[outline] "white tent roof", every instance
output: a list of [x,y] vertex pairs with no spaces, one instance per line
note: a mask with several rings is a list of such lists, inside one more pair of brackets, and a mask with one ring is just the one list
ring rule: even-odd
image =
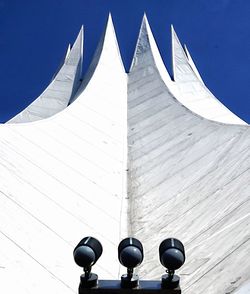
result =
[[250,131],[249,126],[224,124],[208,120],[195,114],[177,100],[173,95],[162,78],[157,66],[156,56],[150,43],[141,50],[143,44],[150,40],[147,23],[144,19],[141,29],[134,60],[128,79],[128,167],[129,171],[128,180],[128,193],[131,223],[129,229],[132,235],[141,240],[145,248],[145,260],[140,269],[141,276],[146,279],[160,277],[163,270],[159,263],[157,251],[160,241],[167,237],[176,237],[184,242],[187,254],[186,263],[180,271],[182,279],[182,289],[184,293],[228,293],[237,288],[246,280],[250,278],[250,263],[246,261],[249,252],[250,232],[248,227],[250,222],[249,184],[250,174]]
[[158,260],[158,246],[165,237],[176,237],[183,241],[186,248],[186,263],[180,271],[183,293],[223,293],[246,288],[250,277],[249,249],[250,199],[249,181],[250,177],[250,130],[248,125],[235,125],[213,121],[196,114],[181,103],[174,89],[173,82],[163,70],[162,62],[147,21],[144,16],[130,73],[126,74],[122,64],[111,17],[109,17],[107,28],[100,43],[90,69],[72,103],[68,107],[54,115],[38,121],[0,125],[0,275],[1,279],[0,292],[7,293],[71,293],[77,291],[81,270],[74,264],[72,254],[74,247],[82,237],[90,235],[99,239],[103,245],[104,251],[94,268],[100,279],[118,278],[122,272],[117,259],[117,247],[122,237],[133,236],[142,240],[145,251],[145,260],[138,270],[141,277],[159,279],[164,270]]
[[80,83],[82,67],[83,51],[83,27],[82,27],[74,44],[72,49],[68,48],[64,62],[60,69],[44,92],[36,99],[26,108],[7,122],[10,123],[19,123],[30,122],[40,120],[51,116],[66,108],[68,105],[72,96],[76,93]]
[[188,51],[187,52],[187,56],[172,26],[172,56],[173,64],[174,82],[175,80],[173,92],[178,100],[185,106],[195,113],[203,117],[208,119],[225,123],[242,124],[246,123],[234,114],[227,108],[210,92],[201,79],[201,78]]

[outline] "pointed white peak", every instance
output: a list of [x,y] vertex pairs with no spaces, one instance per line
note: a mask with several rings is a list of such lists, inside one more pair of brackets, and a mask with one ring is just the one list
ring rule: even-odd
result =
[[81,76],[82,64],[83,42],[83,29],[82,27],[72,48],[68,47],[68,49],[63,64],[55,75],[53,79],[49,85],[42,94],[22,111],[6,123],[22,123],[31,122],[47,118],[61,111],[67,107],[71,98],[75,93],[79,86]]
[[174,29],[173,25],[171,25],[171,29],[172,49],[172,64],[174,81],[176,82],[180,82],[185,81],[185,82],[194,80],[198,79],[192,68],[190,64],[187,56],[176,33]]
[[109,65],[109,67],[115,67],[115,70],[124,73],[125,71],[121,57],[119,48],[117,40],[113,23],[111,14],[109,13],[107,22],[106,27],[100,39],[89,67],[84,77],[80,87],[77,93],[73,99],[72,102],[77,99],[78,96],[82,93],[89,83],[96,72],[104,69],[103,65],[105,65],[105,71],[106,69],[106,65]]
[[122,60],[118,43],[112,18],[111,13],[109,13],[108,19],[105,32],[104,33],[103,39],[102,50],[101,58],[102,58],[106,59],[109,54],[114,54],[113,59],[114,57],[114,61],[116,61],[120,63],[120,70],[121,68],[123,72],[124,70],[125,72]]
[[67,58],[68,57],[71,50],[71,44],[69,44],[67,49],[65,57],[65,62]]
[[203,117],[208,119],[225,123],[246,124],[242,120],[235,115],[220,102],[207,88],[204,84],[197,70],[187,49],[184,50],[178,38],[173,26],[171,26],[172,38],[172,59],[173,63],[174,85],[175,86],[174,93],[176,98],[185,106],[195,113]]
[[82,68],[83,50],[83,26],[82,26],[78,35],[70,51],[65,60],[65,64],[70,65],[75,65],[79,63],[81,68]]
[[149,34],[148,29],[149,27],[147,19],[146,14],[144,14],[141,24],[136,46],[133,59],[132,66],[136,58],[143,57],[143,54],[149,51],[149,52],[151,51],[149,39]]
[[65,61],[65,66],[73,66],[75,70],[74,76],[74,80],[72,90],[71,96],[68,102],[69,105],[73,99],[76,93],[80,86],[82,76],[83,58],[83,51],[84,33],[84,29],[82,25],[81,28],[76,39],[66,60]]
[[188,61],[192,69],[196,75],[199,80],[204,84],[204,83],[198,70],[192,58],[186,45],[184,43],[184,49],[188,59]]
[[167,85],[168,85],[172,82],[170,77],[164,64],[155,40],[149,24],[146,14],[144,14],[141,25],[135,51],[130,69],[131,72],[133,69],[138,63],[142,62],[144,63],[146,59],[147,61],[148,62],[153,62],[156,66],[162,78]]
[[54,74],[51,79],[51,83],[53,81],[64,65],[70,53],[71,49],[71,45],[69,44],[68,46],[65,54],[62,61],[61,62],[58,68]]

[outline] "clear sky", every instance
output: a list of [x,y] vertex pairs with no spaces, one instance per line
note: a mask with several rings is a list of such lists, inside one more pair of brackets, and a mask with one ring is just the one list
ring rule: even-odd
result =
[[132,57],[142,17],[145,11],[165,63],[171,73],[170,23],[173,24],[182,43],[186,44],[207,86],[219,100],[240,117],[250,124],[250,0],[128,0],[124,1],[116,0],[0,0],[0,98],[1,102],[0,113],[0,122],[4,122],[20,111],[35,99],[46,87],[63,59],[68,43],[73,43],[83,23],[85,32],[84,55],[84,70],[86,70],[105,25],[109,10],[112,14],[125,67],[128,71]]

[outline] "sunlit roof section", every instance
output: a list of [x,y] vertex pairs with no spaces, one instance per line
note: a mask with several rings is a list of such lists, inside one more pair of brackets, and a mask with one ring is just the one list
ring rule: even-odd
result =
[[[143,243],[145,250],[145,258],[139,270],[140,276],[144,279],[159,279],[164,270],[159,264],[158,247],[161,241],[168,237],[175,237],[183,241],[186,248],[187,258],[185,264],[180,271],[182,291],[186,293],[229,293],[236,289],[249,280],[249,273],[250,265],[244,261],[248,255],[249,242],[250,206],[249,202],[250,130],[248,125],[235,125],[223,124],[209,120],[191,111],[188,106],[184,107],[164,81],[155,61],[155,57],[143,22],[139,37],[138,49],[128,77],[128,190],[130,223],[128,228],[132,236],[138,238]],[[175,50],[176,68],[175,75],[185,74],[192,70],[188,64],[184,64],[182,52]],[[192,81],[193,76],[188,76],[185,82]]]
[[39,120],[50,117],[59,112],[67,107],[71,98],[75,93],[80,83],[82,67],[83,49],[83,27],[82,27],[74,44],[72,48],[68,48],[64,62],[62,66],[49,85],[43,93],[28,106],[22,111],[12,118],[6,123],[24,123],[31,122]]
[[[73,250],[82,237],[93,236],[103,244],[103,253],[93,269],[100,279],[119,279],[123,271],[117,257],[117,246],[124,237],[137,237],[144,245],[144,261],[137,270],[141,279],[159,280],[165,269],[160,266],[158,248],[163,238],[174,237],[180,239],[184,244],[186,251],[186,262],[179,272],[183,294],[201,293],[242,293],[249,289],[250,271],[249,255],[250,197],[249,189],[250,169],[250,125],[223,123],[207,118],[191,109],[190,105],[182,103],[179,96],[183,91],[183,99],[187,99],[187,87],[191,83],[191,95],[198,95],[203,84],[195,72],[191,60],[183,50],[173,30],[175,81],[171,80],[164,66],[146,17],[143,18],[131,67],[129,74],[125,73],[111,16],[109,15],[107,24],[88,70],[70,104],[52,116],[36,121],[0,125],[0,273],[3,278],[0,284],[0,293],[40,294],[47,293],[76,293],[82,271],[73,261]],[[75,70],[74,77],[80,75],[82,65],[79,61],[82,44],[77,38],[77,43],[67,54],[64,65]],[[211,97],[206,99],[209,111]],[[80,81],[76,78],[72,88]],[[204,108],[204,98],[201,94],[201,98]]]
[[100,53],[99,61],[91,80],[75,101],[62,111],[49,118],[24,124],[0,124],[0,148],[5,153],[0,155],[0,272],[4,280],[0,286],[0,292],[7,293],[76,293],[82,270],[73,261],[73,249],[83,236],[93,236],[100,240],[104,248],[103,254],[94,269],[102,279],[118,279],[120,267],[116,252],[119,241],[127,235],[127,188],[127,77],[121,62],[111,17],[109,18],[102,45],[98,49]]
[[197,69],[196,68],[188,52],[189,60],[181,44],[172,25],[171,29],[172,35],[172,57],[173,61],[174,87],[174,94],[179,101],[185,106],[195,113],[205,118],[216,121],[224,123],[235,124],[246,124],[245,122],[233,113],[216,98],[208,89],[202,81]]
[[199,80],[204,84],[204,83],[200,74],[192,58],[186,45],[184,45],[184,49],[188,59],[188,61],[192,69],[196,75]]

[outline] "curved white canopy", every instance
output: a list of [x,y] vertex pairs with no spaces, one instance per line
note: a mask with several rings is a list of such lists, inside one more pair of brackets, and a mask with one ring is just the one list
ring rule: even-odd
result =
[[160,277],[164,269],[159,265],[158,254],[158,247],[161,241],[167,237],[177,237],[185,243],[187,256],[186,263],[180,271],[182,282],[182,289],[184,293],[229,293],[241,286],[246,281],[250,279],[249,269],[250,265],[246,260],[249,253],[250,232],[248,227],[250,223],[250,191],[248,183],[250,178],[250,126],[224,124],[209,120],[195,114],[177,100],[172,91],[171,84],[166,84],[157,65],[156,56],[150,45],[150,33],[145,20],[141,27],[134,59],[128,79],[128,190],[130,223],[129,232],[141,240],[145,248],[145,260],[140,269],[140,273],[143,278],[147,279]]
[[117,245],[124,236],[135,236],[142,241],[145,251],[145,261],[138,270],[141,277],[159,279],[164,270],[158,260],[158,246],[163,238],[176,237],[183,241],[186,248],[186,263],[180,271],[183,293],[223,293],[248,288],[250,276],[249,250],[250,198],[249,182],[250,176],[250,129],[248,125],[234,125],[209,120],[196,114],[181,103],[175,92],[173,84],[164,67],[145,16],[143,20],[132,65],[128,76],[124,71],[111,18],[110,16],[107,27],[99,46],[90,69],[72,103],[57,114],[42,120],[25,123],[0,125],[0,274],[1,280],[0,291],[4,293],[72,293],[77,291],[81,270],[74,264],[72,254],[74,247],[82,237],[90,235],[99,238],[105,250],[93,269],[101,279],[118,278],[122,272],[117,259]]
[[175,80],[173,92],[176,98],[185,106],[195,113],[205,118],[216,121],[224,123],[241,124],[247,124],[234,114],[219,101],[208,89],[203,82],[198,72],[188,51],[187,52],[187,56],[172,26],[171,30],[172,32],[172,51],[174,82]]
[[22,123],[35,121],[43,119],[51,116],[66,108],[68,105],[73,95],[75,95],[77,89],[78,89],[81,77],[83,56],[83,27],[82,27],[74,44],[72,48],[69,47],[63,64],[60,69],[44,92],[28,106],[22,111],[12,118],[6,123]]

